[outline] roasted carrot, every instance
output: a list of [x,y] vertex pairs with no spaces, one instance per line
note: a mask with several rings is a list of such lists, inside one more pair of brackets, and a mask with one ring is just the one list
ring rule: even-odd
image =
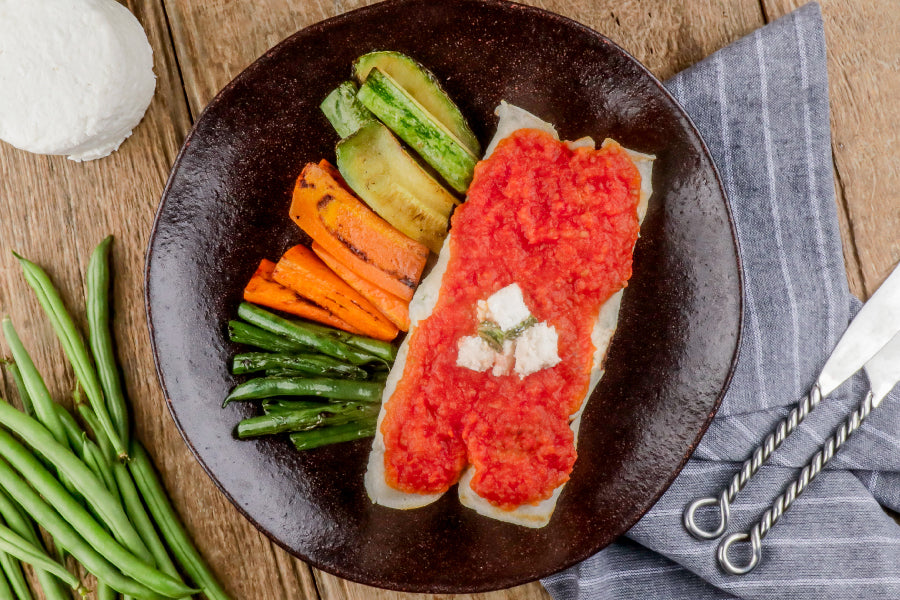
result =
[[271,308],[357,334],[361,334],[359,330],[337,317],[330,311],[305,299],[292,290],[274,281],[272,277],[275,267],[275,263],[264,258],[245,288],[243,297],[248,302]]
[[374,306],[339,277],[307,247],[299,245],[287,250],[276,265],[272,276],[275,281],[296,292],[313,303],[323,307],[367,336],[382,340],[392,340],[398,334],[398,328],[392,323]]
[[358,276],[405,300],[410,300],[421,276],[428,254],[426,247],[406,236],[382,219],[331,176],[326,168],[310,163],[303,170],[295,185],[290,214],[295,223],[337,260]]
[[321,159],[318,166],[334,179],[339,185],[348,190],[350,189],[343,177],[340,173],[338,169],[325,159]]
[[408,331],[410,326],[409,313],[409,302],[402,299],[384,290],[372,283],[358,276],[338,261],[317,243],[313,242],[312,249],[316,255],[340,277],[384,314],[388,319],[402,331]]

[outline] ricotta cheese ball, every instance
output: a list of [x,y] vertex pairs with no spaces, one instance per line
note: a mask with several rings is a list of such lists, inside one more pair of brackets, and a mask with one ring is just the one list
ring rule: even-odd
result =
[[0,0],[0,138],[18,148],[35,153],[65,155],[76,162],[109,156],[127,138],[143,116],[153,96],[156,82],[152,67],[152,51],[143,28],[131,12],[114,0]]

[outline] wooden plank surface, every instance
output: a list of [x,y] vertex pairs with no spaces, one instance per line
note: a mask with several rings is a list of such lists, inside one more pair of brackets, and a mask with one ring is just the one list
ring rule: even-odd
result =
[[[61,361],[61,350],[7,251],[11,247],[48,266],[71,307],[81,302],[81,271],[92,246],[107,233],[115,233],[116,336],[140,435],[150,448],[176,504],[201,550],[235,598],[412,600],[418,596],[377,590],[318,572],[280,550],[248,524],[216,490],[182,442],[166,410],[153,367],[143,310],[143,258],[153,216],[169,168],[192,121],[218,89],[268,48],[303,26],[363,5],[367,0],[130,0],[126,3],[144,24],[154,48],[158,90],[147,116],[124,146],[110,158],[79,165],[58,157],[37,157],[0,144],[0,314],[11,315],[57,398],[67,398],[74,380]],[[900,255],[900,174],[897,145],[900,138],[900,13],[895,0],[824,0],[832,108],[833,147],[844,248],[852,290],[862,296],[871,293]],[[534,4],[568,16],[599,30],[631,52],[663,79],[798,5],[800,0],[531,0]],[[459,597],[486,600],[535,600],[549,597],[538,583],[506,591]],[[9,395],[9,382],[3,382],[2,393]]]

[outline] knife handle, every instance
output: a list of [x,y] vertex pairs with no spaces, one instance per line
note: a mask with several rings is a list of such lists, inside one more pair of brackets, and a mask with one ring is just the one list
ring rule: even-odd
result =
[[[807,394],[775,428],[754,451],[751,457],[744,462],[739,472],[735,474],[728,486],[716,497],[698,498],[686,506],[683,515],[683,523],[686,530],[697,539],[706,540],[715,539],[721,536],[727,528],[730,515],[730,505],[734,499],[772,454],[822,400],[821,388],[818,381]],[[719,521],[714,530],[703,529],[696,523],[696,511],[702,507],[718,505]]]
[[[762,556],[761,541],[800,495],[804,492],[813,480],[833,457],[837,451],[860,426],[878,402],[874,400],[874,393],[870,390],[862,403],[838,428],[802,469],[797,479],[789,484],[785,492],[777,498],[753,527],[749,533],[734,533],[723,539],[717,550],[717,557],[722,570],[735,575],[741,575],[751,572],[758,564]],[[746,541],[750,540],[752,552],[750,560],[746,565],[736,566],[728,557],[728,551],[734,543]]]

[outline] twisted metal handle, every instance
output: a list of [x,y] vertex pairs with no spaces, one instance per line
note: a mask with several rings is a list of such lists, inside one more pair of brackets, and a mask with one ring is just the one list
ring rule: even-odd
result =
[[[722,535],[727,528],[730,515],[730,504],[772,454],[821,401],[823,397],[818,381],[811,389],[809,394],[802,399],[753,452],[751,458],[745,461],[740,470],[732,479],[728,486],[716,497],[699,498],[687,505],[683,514],[683,523],[686,530],[697,539],[715,539]],[[719,524],[712,530],[705,530],[696,523],[696,512],[703,506],[719,505]]]
[[[778,497],[751,530],[749,534],[743,533],[734,533],[723,539],[717,550],[717,557],[720,565],[726,572],[736,575],[747,574],[757,566],[761,558],[761,541],[831,459],[837,451],[860,426],[870,413],[879,403],[881,398],[876,399],[873,392],[869,391],[866,397],[858,408],[845,420],[802,469],[797,479],[791,482],[784,493]],[[746,541],[750,540],[752,552],[751,559],[746,565],[737,566],[728,557],[728,551],[734,543]]]

